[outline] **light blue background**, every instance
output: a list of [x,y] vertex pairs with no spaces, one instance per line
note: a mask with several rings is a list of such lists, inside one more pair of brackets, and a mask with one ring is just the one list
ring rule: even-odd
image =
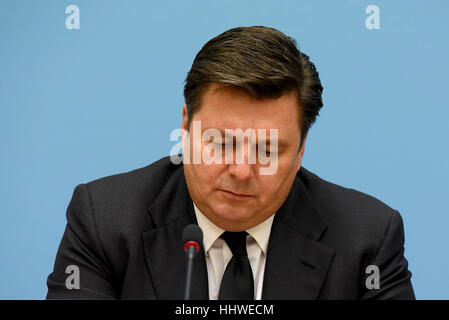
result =
[[[174,143],[169,141],[169,132],[180,126],[183,82],[196,53],[206,41],[231,27],[257,25],[274,27],[297,39],[301,49],[311,56],[319,71],[324,88],[324,109],[309,134],[303,166],[332,182],[371,194],[401,212],[405,223],[406,253],[417,299],[448,299],[449,252],[448,248],[449,146],[449,61],[449,1],[365,1],[359,0],[333,1],[99,1],[1,1],[0,5],[0,299],[40,299],[46,296],[46,276],[52,271],[55,255],[65,227],[65,211],[75,186],[94,179],[144,166],[168,154]],[[65,7],[71,4],[79,5],[81,15],[81,29],[69,31],[65,27]],[[365,8],[372,3],[380,7],[380,30],[367,30]]]

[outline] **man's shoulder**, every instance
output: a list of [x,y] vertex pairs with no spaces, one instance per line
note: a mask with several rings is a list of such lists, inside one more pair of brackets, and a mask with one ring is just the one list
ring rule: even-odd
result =
[[175,164],[171,161],[170,157],[164,157],[158,160],[157,160],[146,166],[129,171],[116,174],[110,175],[93,180],[86,184],[93,185],[104,185],[113,184],[118,182],[122,183],[127,181],[145,179],[149,176],[158,175],[162,177],[167,174],[169,174],[174,170],[178,169],[180,165]]
[[88,182],[86,186],[93,202],[93,206],[99,209],[106,209],[105,207],[112,209],[120,208],[124,209],[130,206],[140,206],[147,207],[156,199],[166,183],[177,170],[182,170],[182,166],[174,164],[169,157],[164,157],[144,167],[136,169],[131,171],[108,176]]
[[314,205],[322,217],[331,225],[357,226],[376,229],[376,227],[384,229],[388,224],[393,215],[400,215],[397,211],[379,199],[361,191],[339,185],[328,181],[320,177],[316,174],[302,167],[298,174],[298,176],[305,186],[308,193]]

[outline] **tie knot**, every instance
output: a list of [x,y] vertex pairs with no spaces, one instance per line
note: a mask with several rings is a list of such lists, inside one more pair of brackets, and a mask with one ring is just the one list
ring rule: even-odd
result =
[[225,241],[231,250],[233,256],[247,256],[246,243],[246,239],[247,233],[246,231],[236,232],[231,232],[225,231],[220,237]]

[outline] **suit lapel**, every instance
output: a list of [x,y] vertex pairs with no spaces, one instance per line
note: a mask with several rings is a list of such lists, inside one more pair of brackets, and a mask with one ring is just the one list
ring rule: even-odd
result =
[[[181,167],[175,171],[149,210],[156,227],[143,233],[143,242],[147,267],[158,299],[183,299],[186,273],[186,257],[182,241],[182,233],[185,226],[192,223],[197,223],[193,208],[193,204],[188,192],[184,177],[183,168]],[[203,248],[197,256],[194,261],[191,285],[191,299],[209,299],[207,270]]]
[[334,249],[317,241],[325,231],[326,227],[325,223],[314,208],[313,204],[301,179],[297,176],[288,197],[275,216],[271,230],[267,253],[262,295],[262,299],[314,299],[318,298],[335,251]]

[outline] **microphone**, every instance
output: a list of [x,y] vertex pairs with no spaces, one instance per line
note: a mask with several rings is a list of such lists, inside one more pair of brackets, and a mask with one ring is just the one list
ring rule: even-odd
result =
[[193,265],[193,260],[196,255],[199,251],[203,240],[203,234],[201,229],[198,225],[194,224],[190,224],[185,227],[182,234],[182,240],[184,244],[184,250],[186,251],[187,263],[187,269],[185,286],[184,299],[189,301],[190,297],[190,293],[191,277]]

